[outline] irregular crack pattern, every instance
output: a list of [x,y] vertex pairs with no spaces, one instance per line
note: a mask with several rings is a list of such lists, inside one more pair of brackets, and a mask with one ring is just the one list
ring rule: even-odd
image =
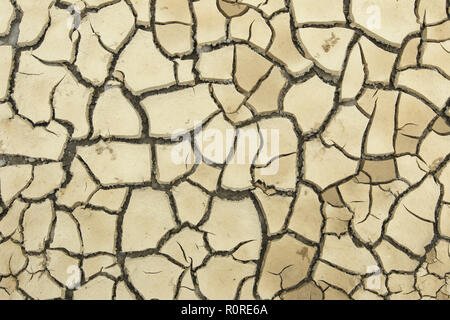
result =
[[289,300],[356,299],[450,299],[450,8],[447,0],[334,0],[1,0],[0,5],[0,300],[41,299],[285,299]]

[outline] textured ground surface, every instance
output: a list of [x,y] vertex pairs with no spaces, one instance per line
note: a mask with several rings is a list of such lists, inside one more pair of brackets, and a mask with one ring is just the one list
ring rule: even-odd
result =
[[450,294],[450,36],[449,1],[437,0],[238,0],[83,0],[0,0],[0,299],[448,299]]

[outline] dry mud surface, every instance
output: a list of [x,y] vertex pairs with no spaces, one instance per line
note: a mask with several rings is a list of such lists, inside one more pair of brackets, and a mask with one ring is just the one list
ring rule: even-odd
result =
[[0,0],[0,299],[450,299],[450,36],[449,1],[439,0]]

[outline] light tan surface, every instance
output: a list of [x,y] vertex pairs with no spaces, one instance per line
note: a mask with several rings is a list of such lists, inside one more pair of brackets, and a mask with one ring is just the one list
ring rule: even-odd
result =
[[450,21],[446,0],[151,0],[0,0],[0,300],[41,299],[189,299],[260,299],[313,300],[450,299]]

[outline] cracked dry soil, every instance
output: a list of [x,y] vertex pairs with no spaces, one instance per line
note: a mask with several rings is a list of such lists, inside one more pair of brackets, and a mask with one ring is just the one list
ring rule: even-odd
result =
[[[450,37],[449,0],[0,0],[0,299],[450,299]],[[206,160],[206,147],[198,144],[199,127],[232,133],[221,157]],[[246,156],[255,160],[244,165],[231,161],[237,146],[252,134],[259,137],[256,148],[246,148]],[[274,144],[262,132],[276,129],[280,140],[278,151],[270,161],[262,160],[260,155]],[[197,160],[177,163],[170,157],[179,146],[188,151],[186,158]],[[190,140],[172,140],[174,130],[181,130]],[[276,174],[264,175],[262,169],[277,165]]]

